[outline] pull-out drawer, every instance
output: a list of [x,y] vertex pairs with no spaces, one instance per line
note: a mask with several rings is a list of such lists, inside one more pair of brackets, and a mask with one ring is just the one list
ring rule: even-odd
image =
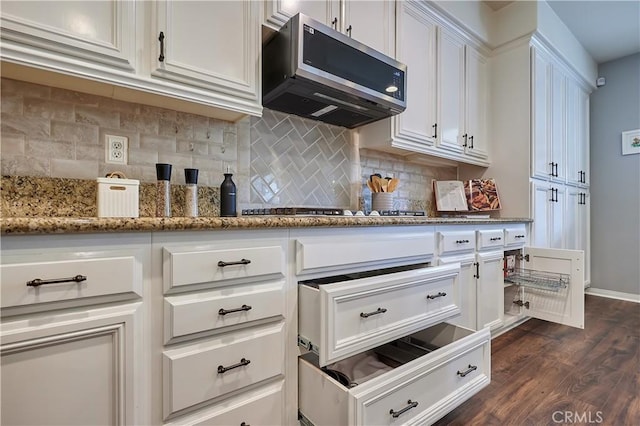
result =
[[493,230],[477,230],[477,249],[480,250],[490,248],[496,248],[504,246],[504,233],[503,229],[497,229]]
[[349,274],[354,279],[345,281],[346,277],[340,276],[338,281],[325,284],[312,281],[299,283],[299,338],[302,345],[319,355],[320,364],[324,365],[345,358],[437,323],[459,314],[460,310],[457,297],[460,263],[434,267],[426,267],[359,278],[360,274]]
[[507,246],[520,245],[525,245],[527,238],[526,226],[524,225],[516,225],[505,228],[504,231],[505,240],[504,244]]
[[210,291],[165,297],[164,302],[164,328],[165,344],[174,338],[241,325],[250,322],[284,315],[284,280],[272,282],[232,286]]
[[163,410],[165,418],[177,412],[237,390],[284,374],[284,323],[278,323],[225,334],[215,338],[174,349],[163,351]]
[[468,251],[472,251],[476,248],[475,237],[475,230],[470,230],[466,231],[438,231],[438,248],[440,254],[448,254]]
[[299,358],[299,411],[316,426],[354,425],[432,424],[490,383],[490,333],[488,327],[476,332],[449,324],[442,323],[359,355],[328,366],[324,370],[319,367],[317,357],[311,352]]
[[[140,260],[133,255],[114,256],[115,253],[68,253],[70,259],[50,260],[45,256],[35,256],[37,261],[21,263],[8,263],[0,266],[0,277],[2,282],[0,299],[2,308],[30,305],[51,302],[67,301],[109,295],[125,294],[129,293],[131,297],[142,296],[142,266]],[[2,261],[12,261],[6,258]]]
[[190,247],[184,248],[174,247],[164,248],[164,285],[165,291],[183,288],[187,286],[208,283],[214,286],[228,285],[240,282],[254,281],[259,279],[280,278],[284,277],[285,265],[284,248],[275,244],[274,246],[252,247],[218,248],[194,250]]
[[435,249],[433,228],[420,227],[414,230],[394,228],[393,232],[380,228],[367,230],[366,234],[360,230],[341,230],[340,234],[334,235],[328,235],[304,234],[296,239],[296,271],[298,275],[303,275],[321,272],[366,270],[378,269],[412,263],[427,262],[432,259]]
[[284,425],[283,416],[284,393],[283,388],[284,381],[279,381],[266,386],[244,392],[237,396],[232,397],[215,404],[211,407],[200,410],[192,415],[181,417],[164,424],[164,426],[209,426],[228,425],[265,426]]

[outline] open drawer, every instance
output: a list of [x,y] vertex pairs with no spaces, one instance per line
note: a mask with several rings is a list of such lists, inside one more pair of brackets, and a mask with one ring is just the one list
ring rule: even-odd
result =
[[307,353],[299,358],[299,410],[303,418],[317,426],[326,425],[360,425],[429,424],[434,422],[476,393],[490,383],[490,333],[488,327],[476,332],[446,323],[442,323],[322,368],[315,353]]
[[460,263],[453,263],[435,267],[420,265],[344,275],[300,282],[298,294],[299,300],[299,344],[318,355],[321,366],[351,356],[456,316],[460,313],[459,286]]

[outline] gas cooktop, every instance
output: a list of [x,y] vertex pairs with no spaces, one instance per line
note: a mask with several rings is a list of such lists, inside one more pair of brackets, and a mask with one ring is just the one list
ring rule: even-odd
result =
[[387,210],[366,212],[358,211],[354,211],[337,208],[319,208],[297,207],[276,207],[275,208],[243,209],[241,213],[244,216],[263,216],[276,215],[299,216],[426,216],[425,211],[399,210]]

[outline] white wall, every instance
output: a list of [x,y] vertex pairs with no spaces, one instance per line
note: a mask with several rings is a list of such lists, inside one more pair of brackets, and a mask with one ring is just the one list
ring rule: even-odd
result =
[[593,92],[591,96],[591,126],[590,133],[591,155],[591,222],[592,274],[591,286],[595,288],[638,295],[640,291],[640,154],[622,156],[621,150],[621,132],[640,128],[640,53],[602,64],[599,68],[599,75],[606,78],[606,85]]

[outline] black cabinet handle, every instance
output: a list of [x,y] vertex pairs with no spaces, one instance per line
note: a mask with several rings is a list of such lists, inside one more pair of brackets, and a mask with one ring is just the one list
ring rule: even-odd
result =
[[558,171],[558,163],[554,163],[554,176],[557,177],[559,176]]
[[243,358],[242,358],[239,363],[226,367],[219,365],[217,369],[218,374],[221,374],[226,372],[227,371],[244,366],[250,364],[250,360]]
[[334,30],[338,30],[337,29],[338,18],[336,17],[335,16],[331,22],[331,24]]
[[501,237],[494,237],[490,238],[490,241],[499,241],[503,238]]
[[230,266],[235,265],[246,265],[251,263],[251,261],[243,258],[239,261],[229,262],[220,261],[216,264],[220,267]]
[[241,422],[240,426],[249,426],[251,425],[247,423],[243,421],[244,422]]
[[444,292],[439,292],[435,295],[427,295],[427,299],[435,299],[437,298],[446,296],[446,293]]
[[462,244],[469,243],[470,241],[466,239],[462,240],[456,240],[455,242],[458,244]]
[[218,310],[218,314],[223,316],[227,314],[236,312],[247,311],[251,310],[252,308],[251,306],[244,304],[241,306],[243,307],[226,310],[222,308]]
[[76,276],[68,278],[51,279],[45,280],[37,278],[33,280],[26,282],[26,285],[32,287],[37,287],[41,285],[53,284],[73,282],[79,283],[87,280],[87,277],[82,275],[76,275]]
[[476,268],[476,275],[475,273],[474,278],[480,278],[479,273],[479,262],[474,262],[474,264]]
[[387,312],[387,309],[385,308],[378,308],[377,310],[372,312],[366,313],[360,313],[360,317],[365,318],[367,318],[374,315],[381,314]]
[[418,402],[414,401],[408,400],[407,404],[408,404],[406,407],[396,412],[392,408],[389,412],[393,418],[396,418],[403,414],[409,410],[418,406]]
[[554,171],[554,167],[555,163],[554,162],[550,162],[549,165],[551,166],[551,170],[550,175],[551,177],[555,177]]
[[474,148],[474,136],[470,136],[469,138],[470,142],[470,144],[469,148],[472,149]]
[[463,372],[459,371],[457,371],[457,375],[461,376],[459,377],[464,377],[476,370],[477,370],[477,366],[474,366],[470,364],[468,365],[468,369]]
[[436,122],[432,127],[434,129],[434,133],[432,137],[435,138],[437,138],[438,132],[437,133],[437,128],[438,126]]
[[525,238],[525,235],[516,235],[515,238],[517,239],[521,238]]
[[468,145],[467,140],[468,142],[468,136],[466,133],[462,136],[464,139],[463,147],[467,147]]
[[552,191],[551,198],[549,201],[554,202],[558,202],[557,193],[558,189],[554,188],[551,188],[551,193]]
[[160,44],[160,54],[158,60],[161,62],[163,62],[165,58],[164,53],[164,42],[165,36],[163,32],[160,32],[158,40],[159,40]]
[[351,35],[352,30],[352,26],[350,24],[349,26],[346,30],[347,33],[350,38],[352,37],[352,33]]

